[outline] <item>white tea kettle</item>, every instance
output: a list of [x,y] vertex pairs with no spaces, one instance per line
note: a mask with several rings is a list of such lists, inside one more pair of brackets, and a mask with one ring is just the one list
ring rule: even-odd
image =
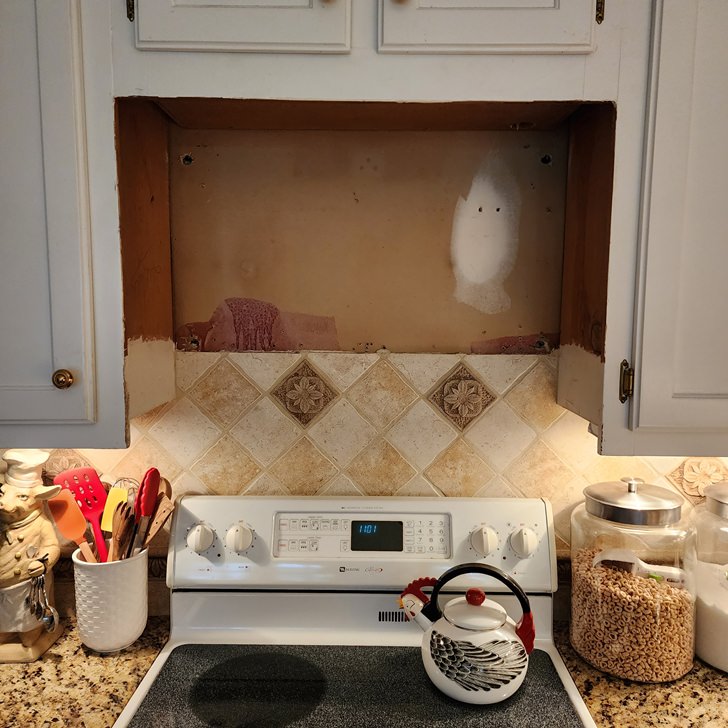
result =
[[[515,693],[522,683],[527,672],[528,656],[533,649],[535,631],[528,597],[513,579],[498,568],[479,563],[467,563],[449,569],[439,579],[429,578],[418,579],[409,584],[402,593],[400,599],[408,619],[414,619],[425,631],[422,643],[422,658],[427,674],[436,687],[451,698],[471,704],[492,704],[506,699]],[[438,596],[443,586],[454,578],[469,573],[482,573],[503,582],[519,600],[523,615],[517,626],[496,601],[486,598],[482,590],[474,588],[468,590],[465,597],[459,597],[449,601],[442,614],[438,605]],[[423,587],[433,586],[430,600],[422,591]]]

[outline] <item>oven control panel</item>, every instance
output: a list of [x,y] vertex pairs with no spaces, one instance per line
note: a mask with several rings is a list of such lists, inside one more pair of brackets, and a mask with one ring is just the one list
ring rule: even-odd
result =
[[556,586],[555,553],[552,517],[549,504],[541,499],[417,498],[318,498],[235,496],[191,496],[185,496],[177,502],[169,547],[167,583],[172,588],[231,589],[317,589],[402,589],[410,580],[425,576],[437,577],[447,569],[466,562],[488,563],[510,574],[529,591],[551,592]]

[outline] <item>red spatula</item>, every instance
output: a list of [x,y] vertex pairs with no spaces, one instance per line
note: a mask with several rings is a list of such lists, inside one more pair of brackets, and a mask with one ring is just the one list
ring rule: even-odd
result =
[[97,474],[93,468],[77,468],[62,472],[54,478],[54,484],[60,485],[71,492],[85,518],[91,525],[100,562],[107,562],[107,550],[105,542],[100,526],[100,520],[103,513],[107,496],[106,491]]

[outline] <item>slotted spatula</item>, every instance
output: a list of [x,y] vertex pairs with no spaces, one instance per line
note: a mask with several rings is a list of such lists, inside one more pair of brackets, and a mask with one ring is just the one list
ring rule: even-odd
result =
[[87,522],[80,510],[72,493],[68,490],[62,489],[55,497],[47,501],[51,514],[60,533],[66,538],[77,543],[86,561],[90,563],[96,563],[97,561],[85,537]]
[[91,525],[93,531],[95,544],[99,555],[99,561],[105,562],[108,556],[104,537],[101,530],[100,523],[107,497],[106,491],[98,476],[97,472],[92,468],[78,468],[65,471],[57,475],[53,482],[72,493],[84,517]]

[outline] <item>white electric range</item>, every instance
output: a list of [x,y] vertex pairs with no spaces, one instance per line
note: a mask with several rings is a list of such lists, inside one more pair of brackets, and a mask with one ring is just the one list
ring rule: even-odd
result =
[[[509,726],[595,727],[555,647],[552,626],[556,565],[552,516],[548,502],[539,499],[250,497],[186,496],[177,503],[168,556],[167,583],[171,590],[171,636],[114,727],[303,726]],[[492,706],[471,706],[451,700],[434,688],[424,672],[419,649],[423,634],[419,626],[406,620],[397,598],[408,583],[419,577],[436,577],[464,561],[495,565],[515,579],[529,596],[537,636],[524,683],[512,698]],[[445,601],[475,585],[502,604],[517,622],[521,615],[517,600],[501,583],[489,577],[469,573],[446,585]]]

